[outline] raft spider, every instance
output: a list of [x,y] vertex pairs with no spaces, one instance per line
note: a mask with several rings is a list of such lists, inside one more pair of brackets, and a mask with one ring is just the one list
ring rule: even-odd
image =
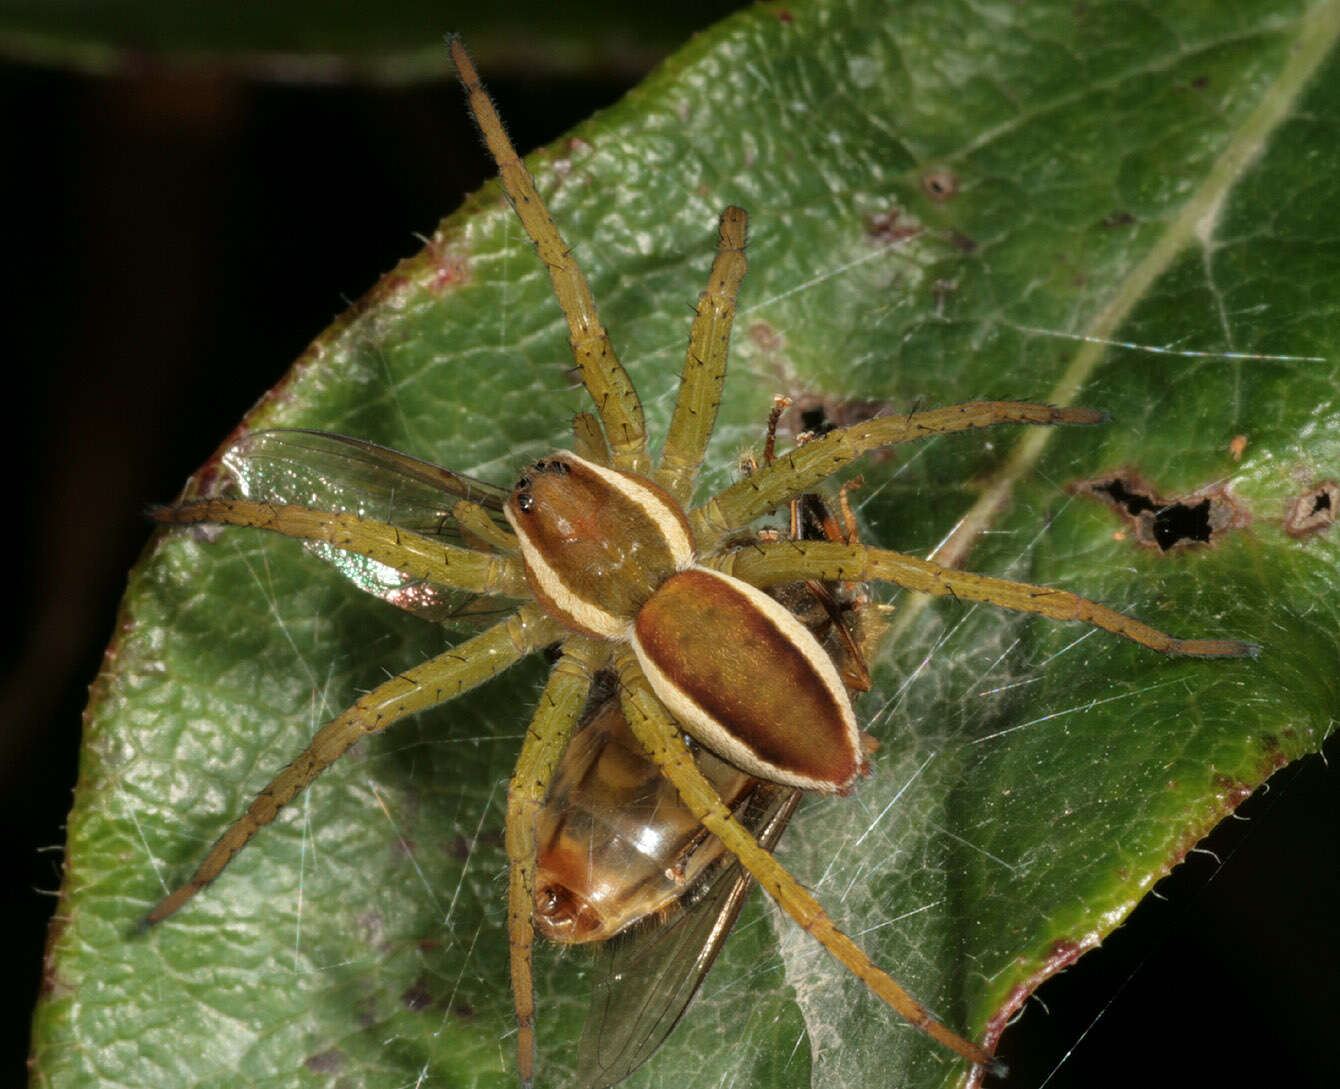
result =
[[[831,922],[821,906],[735,819],[700,774],[678,728],[753,775],[807,789],[846,794],[868,770],[851,704],[831,661],[804,627],[758,588],[802,580],[884,582],[1102,628],[1165,654],[1228,658],[1252,652],[1236,641],[1182,640],[1069,592],[954,571],[892,551],[838,541],[779,541],[734,548],[733,535],[878,447],[1002,423],[1092,425],[1106,419],[1098,410],[1014,402],[975,402],[865,421],[815,438],[691,509],[686,508],[716,420],[738,287],[744,274],[745,212],[729,207],[721,216],[718,254],[694,320],[675,410],[661,457],[652,463],[638,394],[610,345],[589,287],[514,150],[460,42],[450,46],[473,112],[519,218],[550,274],[583,384],[597,412],[577,419],[575,453],[559,452],[530,466],[510,492],[355,440],[310,432],[257,432],[229,450],[233,466],[298,464],[314,454],[351,465],[371,463],[398,477],[397,508],[383,520],[305,507],[263,484],[244,499],[202,499],[159,511],[161,522],[261,527],[363,557],[444,592],[521,600],[509,619],[378,686],[321,729],[296,761],[280,773],[215,845],[190,879],[149,912],[148,923],[161,922],[212,882],[250,838],[357,740],[481,684],[532,652],[557,644],[561,650],[523,743],[509,789],[505,836],[510,865],[508,918],[520,1081],[528,1086],[534,1074],[534,997],[531,973],[535,895],[535,816],[597,672],[611,667],[619,678],[624,717],[698,819],[803,927],[909,1023],[975,1064],[992,1064],[991,1054],[943,1026]],[[437,521],[421,517],[430,508],[450,513]]]

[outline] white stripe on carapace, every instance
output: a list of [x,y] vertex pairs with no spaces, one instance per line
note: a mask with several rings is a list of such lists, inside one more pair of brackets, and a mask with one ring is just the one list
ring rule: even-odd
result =
[[537,583],[540,589],[562,615],[555,618],[562,622],[568,616],[577,627],[597,637],[614,640],[624,639],[633,622],[627,617],[619,616],[578,595],[563,581],[527,532],[525,526],[513,516],[510,503],[504,506],[504,515],[518,537],[527,574]]
[[[634,627],[629,634],[632,648],[656,695],[685,730],[706,747],[748,773],[779,784],[828,793],[844,791],[851,782],[839,784],[790,771],[761,756],[731,731],[728,725],[716,719],[665,674],[646,654]],[[781,635],[799,651],[813,667],[838,708],[856,766],[863,767],[861,736],[847,692],[832,660],[812,633],[784,606],[758,588],[737,578],[696,564],[694,568],[724,581],[745,597],[768,619]]]
[[620,493],[641,510],[660,531],[665,540],[676,571],[682,571],[693,564],[695,548],[684,518],[667,497],[643,483],[634,474],[627,474],[607,468],[568,451],[564,451],[556,456],[580,465],[601,479],[613,490]]

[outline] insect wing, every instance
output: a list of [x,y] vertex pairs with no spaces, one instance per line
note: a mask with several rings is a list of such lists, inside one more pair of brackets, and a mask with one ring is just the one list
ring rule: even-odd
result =
[[[605,943],[597,948],[596,984],[578,1048],[577,1084],[584,1089],[604,1089],[621,1081],[653,1055],[678,1022],[718,956],[755,882],[732,857],[718,866],[690,893],[669,919]],[[761,784],[736,815],[753,830],[764,849],[773,849],[799,803],[800,792]]]
[[[478,542],[466,538],[450,512],[457,502],[467,500],[480,506],[503,527],[501,511],[508,490],[363,440],[314,430],[276,429],[255,432],[236,441],[223,455],[222,461],[241,494],[248,499],[359,515],[453,543],[478,547]],[[325,560],[363,590],[425,618],[439,622],[488,620],[497,610],[471,595],[408,577],[395,568],[321,542],[305,542],[307,549]]]

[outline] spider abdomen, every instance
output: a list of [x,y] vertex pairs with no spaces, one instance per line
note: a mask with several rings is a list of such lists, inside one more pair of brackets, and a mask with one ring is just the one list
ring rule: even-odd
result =
[[719,755],[753,775],[784,785],[828,792],[845,792],[867,769],[858,728],[848,695],[832,660],[812,634],[787,609],[751,584],[706,568],[694,567],[669,577],[638,613],[632,638],[634,652],[655,693],[687,732]]

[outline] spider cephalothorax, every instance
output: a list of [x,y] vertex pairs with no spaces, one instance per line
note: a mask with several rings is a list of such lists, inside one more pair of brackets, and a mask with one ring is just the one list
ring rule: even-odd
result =
[[[975,1063],[991,1062],[990,1054],[940,1025],[830,921],[820,906],[736,819],[698,769],[678,728],[747,772],[793,786],[844,793],[865,768],[859,729],[839,672],[812,632],[763,588],[806,581],[878,581],[1095,625],[1167,654],[1237,657],[1253,649],[1235,641],[1181,640],[1067,592],[942,569],[933,563],[841,539],[760,542],[734,549],[735,534],[808,491],[869,450],[933,435],[999,424],[1096,424],[1106,417],[1090,409],[1011,402],[976,402],[864,421],[811,440],[692,509],[686,506],[715,423],[738,287],[744,272],[745,214],[732,207],[721,216],[719,253],[697,310],[674,416],[659,460],[652,465],[638,394],[610,346],[588,286],[508,140],[459,41],[451,43],[454,59],[513,206],[546,265],[571,332],[574,358],[598,414],[576,420],[576,454],[558,453],[532,465],[511,492],[354,439],[311,432],[259,432],[239,440],[224,457],[246,498],[193,501],[159,512],[165,523],[214,522],[265,528],[366,557],[415,590],[415,602],[486,595],[524,600],[513,616],[370,691],[325,727],[222,837],[189,881],[150,911],[149,922],[164,920],[210,882],[262,826],[357,740],[486,681],[533,651],[558,644],[560,653],[523,743],[509,791],[505,841],[511,864],[508,919],[521,1080],[532,1078],[534,1001],[531,979],[537,820],[558,760],[600,671],[617,674],[621,714],[697,819],[815,937],[908,1021]],[[356,466],[359,480],[377,474],[392,502],[374,519],[356,501],[335,512],[301,505],[307,493],[293,484],[312,457],[331,475]]]

